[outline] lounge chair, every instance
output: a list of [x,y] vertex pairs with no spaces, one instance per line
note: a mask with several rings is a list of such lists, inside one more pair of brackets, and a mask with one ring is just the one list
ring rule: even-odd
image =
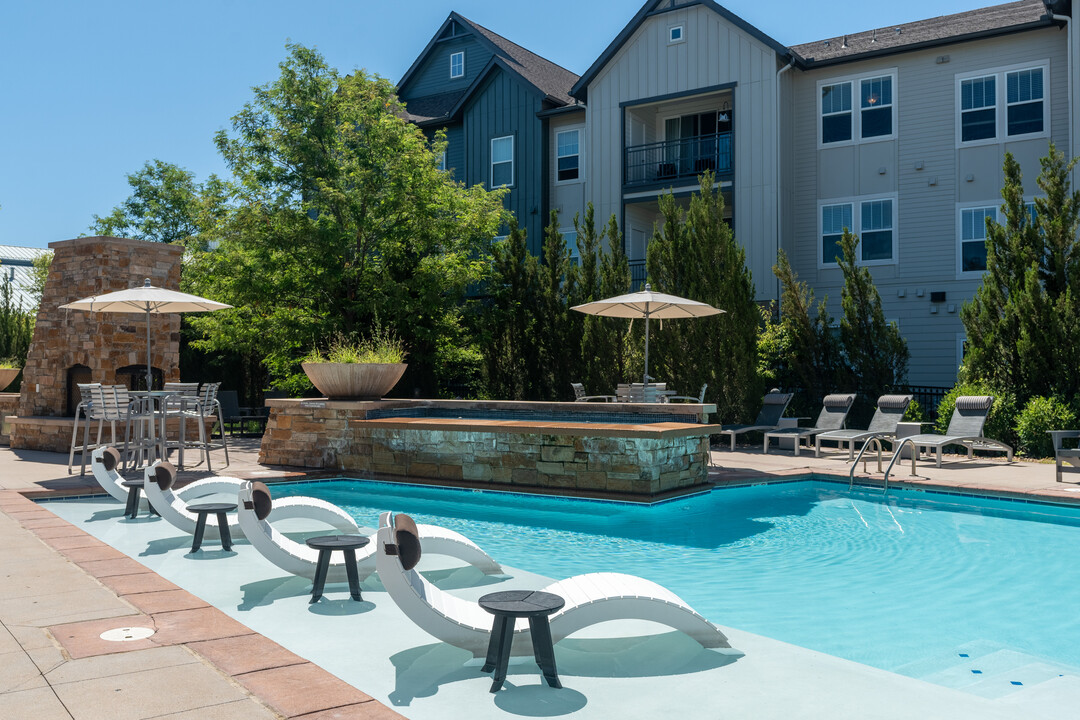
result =
[[1066,439],[1073,439],[1080,438],[1080,430],[1063,430],[1061,431],[1048,431],[1053,439],[1056,469],[1056,482],[1062,482],[1062,476],[1063,464],[1066,463],[1075,467],[1080,467],[1080,447],[1076,448],[1065,448],[1063,441]]
[[984,425],[994,400],[994,396],[963,396],[957,398],[954,411],[945,434],[921,434],[904,438],[901,443],[908,442],[916,449],[912,456],[912,474],[915,470],[916,462],[923,450],[936,449],[936,466],[940,468],[942,461],[942,449],[948,445],[961,445],[967,448],[968,459],[972,457],[974,449],[1007,452],[1008,462],[1013,460],[1013,447],[982,435]]
[[782,428],[766,432],[764,436],[764,451],[767,455],[771,438],[794,438],[794,455],[799,456],[801,443],[804,438],[811,439],[816,435],[823,432],[842,429],[850,410],[856,395],[852,394],[835,394],[827,395],[823,401],[823,407],[813,427],[802,428],[798,427]]
[[[273,512],[275,521],[287,507],[288,500],[274,500],[265,484],[258,482],[245,482],[238,495],[238,518],[240,527],[250,544],[271,563],[288,573],[314,580],[319,552],[280,533],[267,520]],[[434,526],[420,525],[420,536],[433,554],[445,555],[457,558],[475,566],[486,575],[502,574],[501,566],[478,546],[456,532]],[[356,551],[359,579],[363,580],[376,569],[374,536],[371,543]],[[327,577],[327,582],[344,582],[347,577],[344,561],[331,559]],[[355,523],[349,533],[356,534],[360,532]],[[324,502],[311,498],[304,498],[310,502]],[[329,503],[324,504],[338,509]]]
[[893,441],[900,423],[912,399],[912,395],[883,395],[878,398],[875,412],[866,430],[854,429],[839,429],[818,433],[815,438],[815,456],[820,458],[823,442],[836,442],[840,450],[847,444],[850,461],[854,459],[855,444],[868,442],[873,439]]
[[[414,570],[428,542],[418,531],[412,519],[406,515],[382,513],[379,523],[376,564],[381,582],[389,595],[406,615],[422,629],[443,642],[472,652],[475,657],[485,657],[492,626],[492,617],[473,602],[440,590]],[[707,648],[730,647],[724,634],[672,592],[649,580],[619,573],[589,573],[554,583],[541,589],[566,599],[565,607],[550,617],[550,631],[554,643],[585,627],[610,620],[637,619],[660,623],[682,631]],[[533,654],[528,628],[515,629],[511,653],[516,656]]]
[[[177,494],[172,491],[176,478],[176,469],[171,463],[159,461],[147,468],[144,477],[144,492],[149,503],[165,520],[178,529],[189,534],[195,534],[198,515],[187,510],[186,506],[194,502],[196,497],[214,494],[224,494],[235,496],[243,487],[246,481],[235,478],[217,476],[196,481],[187,486]],[[315,498],[305,497],[293,497],[279,501],[279,511],[277,519],[302,518],[323,522],[344,533],[355,533],[359,531],[353,518],[335,505]],[[216,525],[206,524],[206,537],[217,537],[218,529]],[[230,523],[230,532],[240,527],[235,516]]]
[[779,422],[792,398],[793,393],[770,392],[764,396],[762,409],[754,423],[749,425],[741,424],[733,424],[723,425],[718,434],[723,435],[730,435],[730,450],[735,450],[737,436],[744,433],[754,431],[765,432],[779,429]]
[[[95,449],[92,453],[91,464],[92,473],[98,483],[107,493],[120,502],[127,504],[129,489],[120,484],[125,480],[118,470],[121,460],[121,452],[110,446],[104,446]],[[230,494],[235,493],[241,481],[234,478],[211,478],[190,483],[175,494],[180,496],[180,501],[193,502],[194,498],[212,493],[224,492]],[[150,501],[147,495],[143,502]],[[170,491],[170,497],[175,495]]]
[[616,400],[616,396],[610,395],[586,395],[583,385],[584,384],[571,382],[571,385],[575,394],[575,402],[583,402],[596,401],[613,402]]
[[679,395],[668,396],[666,399],[667,402],[675,402],[679,401],[699,404],[703,404],[708,384],[703,384],[697,397],[693,396],[677,396]]

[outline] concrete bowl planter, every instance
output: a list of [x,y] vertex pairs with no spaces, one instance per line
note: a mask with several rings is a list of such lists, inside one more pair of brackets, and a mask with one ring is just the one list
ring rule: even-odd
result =
[[0,368],[0,391],[2,391],[16,379],[20,371],[20,368]]
[[301,366],[315,387],[330,400],[379,400],[393,388],[400,379],[407,367],[407,363],[382,364],[378,363],[315,363],[304,362]]

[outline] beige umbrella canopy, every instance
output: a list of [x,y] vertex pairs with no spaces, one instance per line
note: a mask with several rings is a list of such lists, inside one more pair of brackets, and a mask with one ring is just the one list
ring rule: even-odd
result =
[[147,334],[147,390],[152,388],[150,322],[150,314],[159,314],[189,312],[204,312],[229,308],[233,306],[189,294],[153,286],[147,278],[143,286],[85,298],[60,306],[63,309],[72,309],[92,312],[145,313]]
[[667,294],[651,292],[651,285],[645,284],[645,290],[575,306],[570,309],[584,313],[605,317],[628,318],[644,318],[646,323],[645,332],[645,361],[644,382],[648,384],[649,340],[649,322],[650,318],[665,319],[675,319],[703,317],[726,312],[705,303]]

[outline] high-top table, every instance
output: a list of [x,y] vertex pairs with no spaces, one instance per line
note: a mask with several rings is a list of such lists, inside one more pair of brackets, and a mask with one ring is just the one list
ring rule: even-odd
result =
[[515,618],[528,618],[535,659],[550,687],[562,688],[558,678],[548,617],[564,607],[565,602],[563,598],[555,594],[537,591],[520,590],[493,593],[481,597],[478,602],[481,608],[495,616],[483,672],[494,671],[493,682],[489,692],[495,693],[501,688],[506,676],[513,638]]

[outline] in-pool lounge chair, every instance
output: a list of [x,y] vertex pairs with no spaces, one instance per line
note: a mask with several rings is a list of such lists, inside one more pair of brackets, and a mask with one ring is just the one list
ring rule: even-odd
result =
[[836,442],[840,450],[847,443],[849,457],[849,461],[854,459],[855,443],[866,443],[873,439],[893,441],[898,427],[912,399],[912,395],[883,395],[878,398],[875,412],[866,430],[852,429],[839,429],[818,433],[815,438],[815,456],[820,457],[823,442]]
[[[237,478],[219,476],[196,481],[185,487],[179,495],[172,491],[176,478],[176,469],[171,463],[159,461],[145,469],[144,491],[148,501],[162,518],[178,529],[189,534],[195,534],[198,515],[187,510],[186,505],[196,502],[195,498],[213,494],[225,494],[235,498],[246,482]],[[358,528],[352,517],[336,506],[323,500],[307,497],[291,497],[281,501],[277,519],[300,518],[320,521],[343,533],[358,533]],[[217,525],[209,522],[205,528],[206,537],[216,537],[219,531]],[[236,517],[230,519],[230,533],[239,527]]]
[[[117,471],[121,461],[121,454],[116,448],[105,446],[94,449],[92,454],[91,467],[94,478],[107,493],[120,502],[127,504],[129,489],[120,484],[126,479]],[[177,492],[180,504],[194,502],[197,497],[215,493],[234,494],[240,486],[241,480],[234,478],[214,477],[190,483]],[[144,494],[143,503],[149,502],[149,496]],[[143,492],[147,493],[144,476]],[[174,493],[170,492],[169,496],[173,499]],[[194,524],[189,532],[194,532]]]
[[765,432],[779,429],[779,422],[794,394],[774,391],[769,393],[764,396],[762,409],[754,423],[749,425],[739,424],[733,424],[723,425],[718,434],[730,436],[730,449],[734,451],[738,435],[751,431]]
[[[268,521],[272,512],[277,520],[283,504],[289,500],[274,500],[265,484],[258,482],[245,482],[238,495],[238,518],[240,527],[250,544],[271,563],[288,573],[314,580],[319,552],[278,532]],[[430,525],[420,525],[420,536],[433,554],[447,555],[467,562],[488,575],[502,575],[501,566],[478,546],[454,531]],[[376,569],[374,536],[368,545],[356,551],[359,579],[363,580]],[[331,560],[327,577],[327,582],[344,582],[347,578],[345,563],[335,555]],[[355,524],[349,534],[360,533]],[[313,498],[305,499],[320,502]]]
[[823,401],[823,407],[814,426],[803,428],[798,427],[784,428],[769,431],[764,434],[764,453],[768,453],[770,438],[794,438],[794,455],[798,457],[803,439],[811,439],[816,435],[823,432],[842,429],[850,410],[856,395],[852,394],[835,394],[827,395]]
[[[443,642],[472,652],[475,657],[485,657],[492,627],[492,616],[480,608],[478,604],[439,589],[414,570],[429,542],[408,515],[383,513],[380,518],[377,540],[377,570],[385,590],[405,614],[422,629]],[[707,648],[730,648],[725,634],[672,592],[646,579],[618,573],[588,573],[554,583],[541,589],[564,598],[565,606],[549,618],[551,636],[554,643],[585,627],[610,620],[635,619],[657,622],[682,631]],[[522,627],[514,631],[512,655],[528,655],[533,653],[528,628]]]
[[932,449],[936,450],[936,466],[941,467],[943,447],[950,445],[960,445],[966,447],[968,458],[972,458],[974,449],[1002,452],[1006,452],[1009,463],[1013,458],[1013,447],[982,435],[984,425],[994,401],[994,396],[961,396],[956,399],[955,408],[945,434],[921,434],[904,438],[901,442],[908,442],[916,449],[912,456],[912,472],[914,473],[916,462],[922,451]]

